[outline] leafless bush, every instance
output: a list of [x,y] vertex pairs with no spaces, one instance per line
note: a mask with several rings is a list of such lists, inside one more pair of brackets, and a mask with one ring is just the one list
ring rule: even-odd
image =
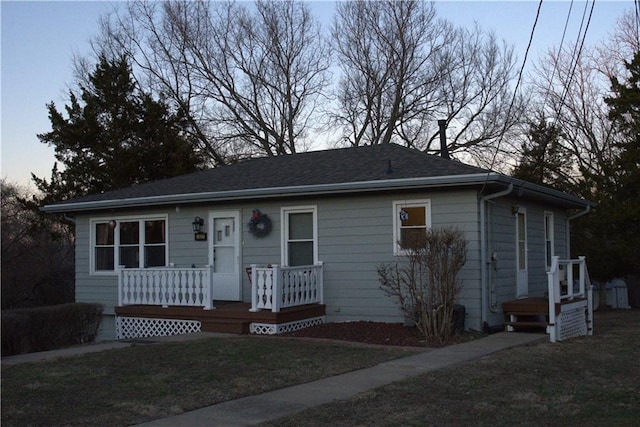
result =
[[453,332],[454,325],[453,316],[454,303],[461,287],[461,283],[458,276],[466,261],[466,241],[462,232],[453,228],[429,229],[425,234],[417,237],[409,244],[404,247],[405,253],[403,263],[382,264],[377,269],[382,291],[398,304],[406,316],[414,322],[420,333],[429,342],[446,342]]

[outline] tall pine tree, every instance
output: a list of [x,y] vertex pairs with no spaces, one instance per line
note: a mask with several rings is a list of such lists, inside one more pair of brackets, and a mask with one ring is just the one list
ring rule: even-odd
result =
[[79,96],[70,90],[69,104],[65,106],[66,117],[51,102],[48,107],[52,131],[38,135],[41,142],[54,146],[56,160],[49,180],[32,175],[33,181],[44,196],[39,203],[49,203],[94,193],[107,191],[145,182],[188,173],[202,168],[205,162],[185,132],[186,122],[179,113],[172,112],[167,104],[161,100],[156,100],[141,90],[133,79],[130,67],[125,57],[110,61],[102,56],[93,72],[88,76],[87,85],[79,85]]
[[614,157],[602,175],[588,177],[595,189],[594,194],[598,205],[593,213],[579,219],[576,224],[575,243],[574,247],[592,259],[588,270],[598,278],[607,279],[640,273],[639,237],[640,233],[640,52],[637,52],[632,61],[625,65],[629,73],[626,82],[621,82],[615,77],[611,80],[613,96],[604,100],[609,106],[609,117],[615,126],[617,132]]

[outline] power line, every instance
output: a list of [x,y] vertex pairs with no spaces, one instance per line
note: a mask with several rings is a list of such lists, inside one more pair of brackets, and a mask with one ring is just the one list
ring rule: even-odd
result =
[[[579,43],[580,46],[576,55],[573,61],[574,62],[573,66],[569,75],[569,79],[564,86],[564,90],[559,104],[556,113],[554,123],[554,127],[559,119],[560,114],[563,107],[576,71],[579,62],[586,38],[587,31],[589,27],[595,4],[595,0],[593,0],[592,3],[591,8],[587,22],[584,31],[582,35],[582,39]],[[584,21],[584,14],[583,16],[583,23]],[[578,43],[577,41],[576,46],[577,48]]]
[[479,193],[483,192],[492,169],[496,160],[500,145],[504,137],[507,127],[508,120],[511,114],[512,109],[518,94],[518,89],[521,82],[528,56],[532,43],[535,31],[539,18],[543,0],[540,0],[537,10],[536,16],[531,31],[529,40],[518,76],[517,82],[513,92],[513,96],[509,105],[500,136],[497,142],[493,157],[488,170],[487,176]]
[[[554,60],[554,67],[552,71],[548,86],[543,100],[542,106],[542,110],[544,110],[553,82],[558,65],[558,58],[562,51],[563,46],[569,23],[573,4],[573,0],[571,0],[564,27],[562,36],[558,50],[556,58]],[[640,0],[635,1],[640,2]]]

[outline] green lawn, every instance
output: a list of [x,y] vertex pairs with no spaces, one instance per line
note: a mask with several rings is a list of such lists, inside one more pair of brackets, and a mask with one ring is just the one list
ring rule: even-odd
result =
[[426,374],[416,378],[373,390],[346,401],[324,405],[268,424],[275,426],[322,426],[326,425],[415,426],[431,425],[480,426],[544,425],[557,426],[640,426],[640,310],[596,313],[596,335],[553,344],[548,342],[504,351],[473,362]]
[[169,416],[228,400],[310,381],[374,365],[382,361],[413,354],[416,350],[393,348],[373,348],[343,343],[339,344],[282,338],[237,336],[228,338],[212,338],[180,343],[148,344],[53,361],[2,367],[2,426],[61,425],[121,426]]

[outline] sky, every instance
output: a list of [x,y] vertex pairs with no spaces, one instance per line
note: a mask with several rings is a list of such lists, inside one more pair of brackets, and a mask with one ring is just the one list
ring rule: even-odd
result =
[[[73,55],[87,56],[91,54],[90,39],[97,34],[99,17],[116,7],[123,6],[122,2],[84,1],[12,1],[0,0],[1,55],[0,60],[0,176],[8,181],[32,189],[31,174],[48,179],[55,160],[54,149],[40,142],[36,135],[51,130],[46,104],[53,101],[60,112],[69,101],[68,90],[73,87]],[[513,44],[521,67],[538,7],[538,1],[467,1],[439,0],[435,3],[438,16],[448,19],[457,25],[469,27],[476,22],[484,29],[494,31],[498,38]],[[570,5],[570,1],[546,0],[543,4],[527,62],[527,68],[549,48],[559,45]],[[606,39],[615,27],[616,21],[624,11],[634,8],[634,0],[597,0],[587,35],[587,45],[593,45]],[[585,2],[575,0],[573,6],[565,42],[576,42]],[[333,4],[329,2],[315,1],[310,3],[313,10],[328,28],[333,12]]]

